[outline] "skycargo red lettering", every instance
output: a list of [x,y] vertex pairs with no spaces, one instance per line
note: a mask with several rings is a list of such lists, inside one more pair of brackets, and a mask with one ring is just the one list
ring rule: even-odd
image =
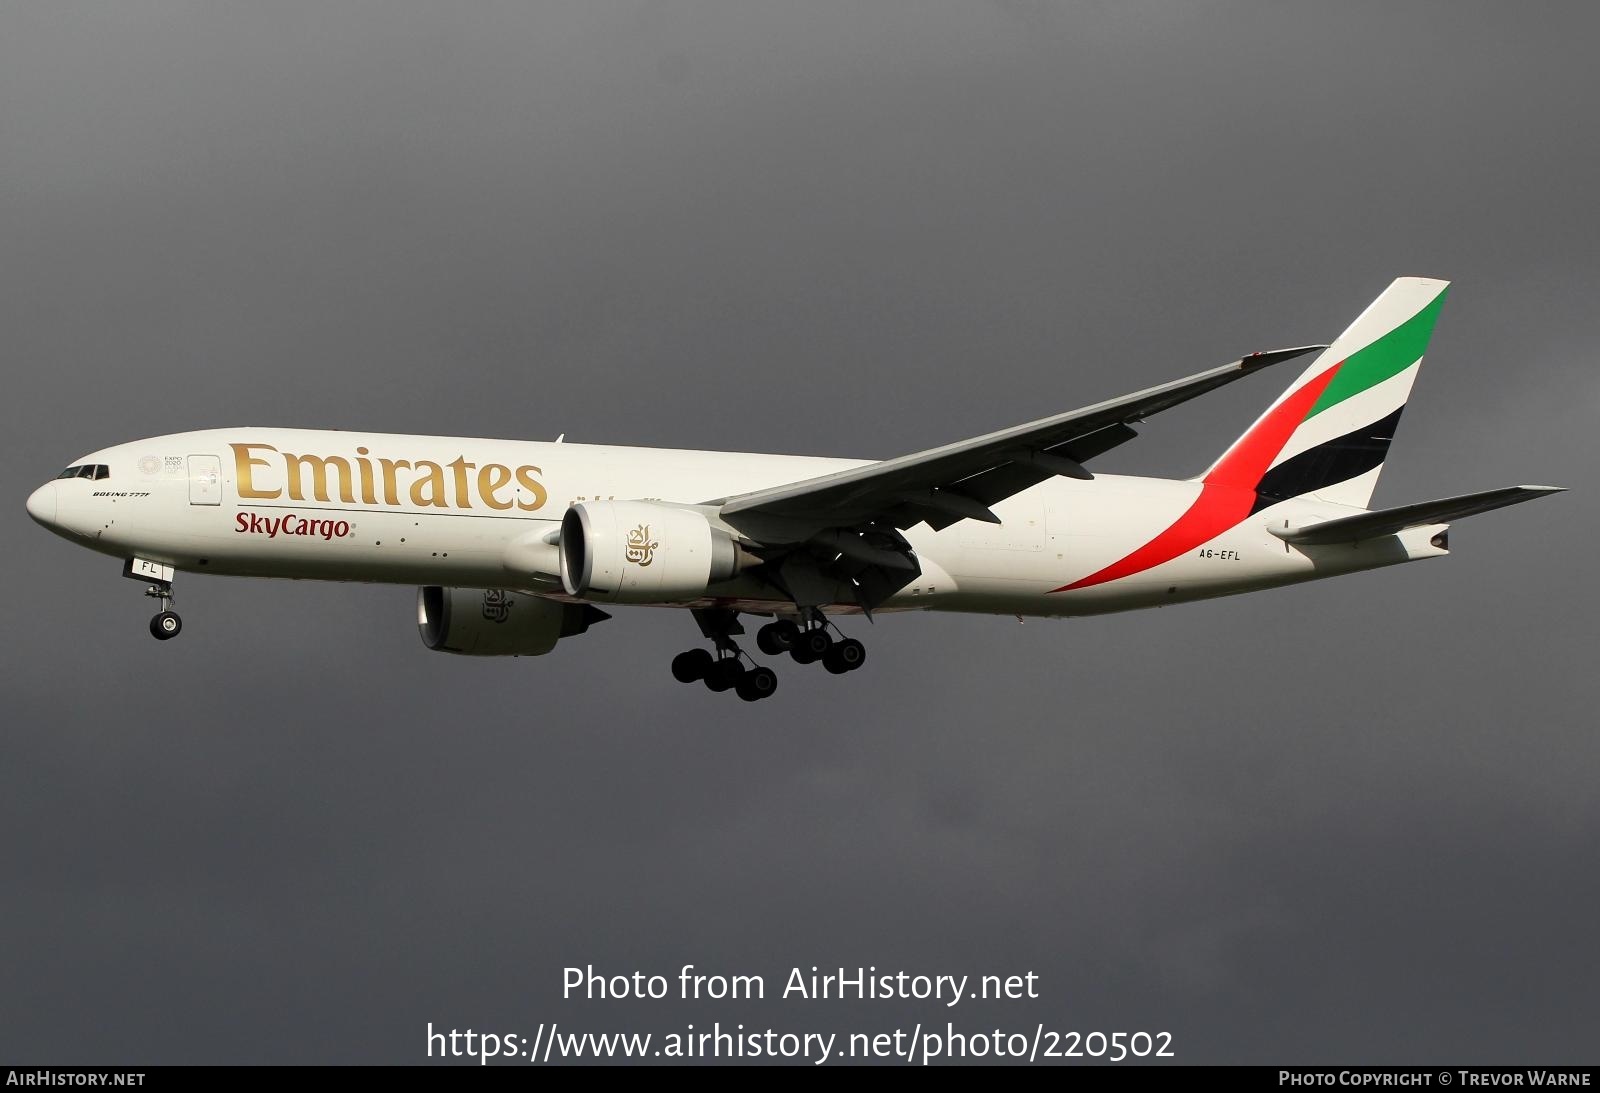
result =
[[301,537],[319,537],[326,541],[336,538],[345,538],[353,536],[353,525],[348,521],[301,517],[292,513],[277,517],[265,517],[254,513],[238,512],[235,518],[235,533],[259,535],[275,540],[279,535]]

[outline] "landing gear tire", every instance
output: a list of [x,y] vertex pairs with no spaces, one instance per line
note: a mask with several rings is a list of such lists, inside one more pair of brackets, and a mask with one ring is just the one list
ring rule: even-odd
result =
[[827,631],[819,628],[806,631],[800,634],[790,651],[790,655],[797,663],[809,664],[821,659],[827,654],[833,643]]
[[792,620],[781,619],[761,627],[757,633],[757,643],[762,652],[771,655],[778,655],[791,649],[800,636],[799,628]]
[[825,668],[832,674],[842,674],[858,669],[864,662],[866,654],[864,645],[856,639],[848,638],[831,646],[823,658]]
[[714,692],[723,692],[735,687],[745,674],[745,670],[737,657],[729,657],[715,662],[704,678],[705,685]]
[[745,672],[737,684],[736,690],[739,697],[747,702],[754,702],[771,696],[777,688],[778,680],[776,673],[771,669],[764,666],[760,666]]
[[151,634],[159,640],[168,640],[178,635],[182,628],[182,621],[178,614],[170,610],[166,610],[159,613],[152,618],[149,625]]
[[696,648],[678,654],[671,663],[671,672],[675,679],[682,683],[692,683],[705,679],[716,664],[709,650]]

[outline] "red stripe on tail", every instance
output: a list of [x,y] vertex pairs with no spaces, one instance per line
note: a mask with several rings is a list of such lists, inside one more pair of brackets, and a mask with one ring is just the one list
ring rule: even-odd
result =
[[1338,371],[1337,363],[1292,393],[1242,437],[1205,477],[1200,494],[1184,514],[1163,532],[1125,557],[1086,577],[1051,591],[1068,591],[1101,584],[1147,570],[1179,556],[1221,534],[1249,516],[1256,499],[1255,488]]

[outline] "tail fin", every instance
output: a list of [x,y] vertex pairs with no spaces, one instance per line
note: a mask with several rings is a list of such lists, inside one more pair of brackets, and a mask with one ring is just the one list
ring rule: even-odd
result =
[[1395,280],[1202,477],[1206,483],[1255,489],[1257,511],[1285,499],[1311,494],[1327,502],[1365,508],[1369,501],[1450,283],[1443,280],[1406,277]]

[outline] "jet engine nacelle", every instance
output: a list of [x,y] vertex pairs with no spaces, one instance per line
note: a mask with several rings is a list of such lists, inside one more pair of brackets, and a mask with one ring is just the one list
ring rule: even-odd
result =
[[605,602],[641,604],[681,602],[703,596],[711,584],[727,580],[757,559],[742,551],[730,533],[713,525],[707,515],[697,509],[637,501],[594,501],[575,504],[563,516],[560,540],[560,563],[562,582],[568,594]]
[[424,586],[418,589],[417,609],[419,630],[424,643],[430,650],[477,656],[535,656],[550,653],[559,639],[583,633],[590,625],[609,617],[598,609],[582,604],[568,604],[509,591]]

